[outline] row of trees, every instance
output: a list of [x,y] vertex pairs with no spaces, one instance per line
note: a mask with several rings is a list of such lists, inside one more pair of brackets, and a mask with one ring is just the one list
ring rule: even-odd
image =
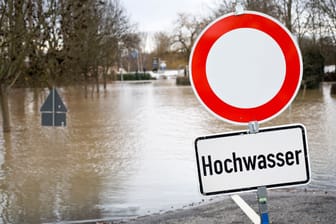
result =
[[97,85],[98,90],[99,73],[103,74],[104,81],[108,70],[117,63],[123,50],[138,46],[140,40],[124,9],[118,0],[74,0],[70,1],[64,0],[0,0],[0,100],[3,119],[3,131],[10,131],[7,92],[14,85],[28,85],[32,87],[43,86],[53,86],[60,83],[65,83],[83,81],[86,89],[89,80],[93,80]]
[[[216,6],[210,9],[211,13],[208,17],[202,18],[197,15],[179,14],[175,24],[175,28],[171,33],[163,32],[157,33],[155,37],[156,43],[156,47],[154,53],[159,57],[165,58],[172,52],[178,52],[182,61],[177,64],[182,64],[187,62],[194,42],[201,30],[214,19],[229,12],[234,12],[237,2],[243,5],[246,10],[252,10],[262,12],[270,15],[280,20],[293,34],[297,36],[305,61],[305,67],[310,69],[314,66],[314,71],[310,72],[306,71],[304,75],[309,76],[316,73],[318,69],[320,74],[323,64],[336,64],[336,2],[333,0],[241,0],[234,1],[222,0],[217,2]],[[317,57],[321,64],[317,65],[312,65]],[[308,79],[312,79],[312,77],[304,77]],[[166,41],[170,40],[169,45]]]

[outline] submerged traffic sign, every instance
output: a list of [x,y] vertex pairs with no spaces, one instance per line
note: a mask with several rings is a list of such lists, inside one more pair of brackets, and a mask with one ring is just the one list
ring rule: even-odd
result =
[[295,97],[299,89],[302,76],[302,59],[299,47],[289,31],[279,22],[268,15],[257,12],[246,11],[239,15],[233,13],[220,17],[205,28],[196,41],[192,50],[189,63],[190,71],[190,78],[194,92],[202,104],[214,115],[228,122],[238,124],[246,124],[252,121],[264,122],[273,118],[285,110]]
[[272,127],[261,129],[255,134],[251,134],[246,131],[241,131],[200,137],[195,140],[195,147],[200,188],[201,193],[205,195],[211,195],[223,193],[229,193],[255,190],[260,186],[265,186],[268,188],[274,188],[297,185],[306,184],[310,181],[310,174],[308,150],[306,130],[304,126],[300,124],[291,124],[293,125]]
[[66,115],[67,109],[62,100],[60,96],[55,88],[53,88],[50,92],[47,98],[43,104],[40,109],[41,115],[41,122],[42,126],[66,126]]

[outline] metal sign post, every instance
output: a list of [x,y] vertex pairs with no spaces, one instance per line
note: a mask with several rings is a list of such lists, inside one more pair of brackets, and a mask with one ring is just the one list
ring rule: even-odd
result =
[[[272,119],[280,114],[291,104],[299,90],[303,72],[303,65],[301,53],[298,44],[286,27],[277,20],[265,14],[252,11],[244,11],[243,0],[236,0],[235,11],[218,18],[210,23],[201,33],[195,42],[191,52],[189,64],[191,85],[196,96],[202,105],[216,117],[233,124],[248,125],[248,130],[198,137],[195,141],[195,148],[200,190],[203,195],[210,195],[257,190],[257,195],[259,207],[259,217],[237,194],[231,197],[237,204],[249,217],[253,223],[269,224],[267,201],[267,189],[304,184],[308,184],[310,180],[310,172],[306,128],[300,124],[294,124],[290,126],[263,128],[259,130],[259,124]],[[241,64],[245,65],[246,70],[242,68]],[[285,175],[277,175],[280,171]]]
[[[259,212],[261,224],[269,224],[268,210],[267,203],[267,189],[265,186],[261,186],[257,188],[257,195],[259,208]],[[256,121],[252,122],[250,122],[248,123],[249,133],[252,134],[257,134],[259,131],[259,123]]]
[[261,224],[269,224],[268,208],[267,205],[267,188],[264,186],[260,187],[258,187],[257,192],[258,201],[259,209],[259,213],[261,221]]

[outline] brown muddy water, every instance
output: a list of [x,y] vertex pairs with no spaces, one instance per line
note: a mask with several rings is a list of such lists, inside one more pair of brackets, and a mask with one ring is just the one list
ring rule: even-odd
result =
[[[48,93],[47,89],[37,96],[32,89],[13,89],[10,94],[10,104],[12,132],[7,134],[0,133],[0,223],[80,223],[89,221],[121,218],[180,208],[194,202],[198,202],[205,198],[200,195],[199,191],[193,142],[195,137],[234,130],[248,129],[245,127],[224,123],[211,115],[200,105],[190,87],[175,86],[173,79],[143,84],[116,83],[108,85],[106,92],[90,93],[85,99],[83,87],[58,88],[58,91],[67,107],[67,128],[41,127],[39,110]],[[290,107],[279,116],[271,121],[261,125],[261,127],[294,123],[302,123],[307,127],[312,175],[312,182],[304,188],[336,192],[336,97],[330,96],[330,84],[323,84],[320,89],[301,91]]]

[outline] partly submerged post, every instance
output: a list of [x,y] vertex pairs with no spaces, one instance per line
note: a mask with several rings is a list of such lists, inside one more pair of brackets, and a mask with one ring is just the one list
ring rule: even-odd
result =
[[336,84],[332,84],[331,86],[330,93],[332,95],[336,95]]
[[260,187],[258,187],[257,192],[258,201],[259,207],[259,211],[261,222],[261,224],[269,224],[268,210],[267,203],[267,188],[264,186]]
[[41,122],[42,126],[60,126],[65,127],[66,125],[66,117],[67,109],[57,91],[54,87],[50,92],[48,96],[43,105],[42,105],[40,110],[41,114]]

